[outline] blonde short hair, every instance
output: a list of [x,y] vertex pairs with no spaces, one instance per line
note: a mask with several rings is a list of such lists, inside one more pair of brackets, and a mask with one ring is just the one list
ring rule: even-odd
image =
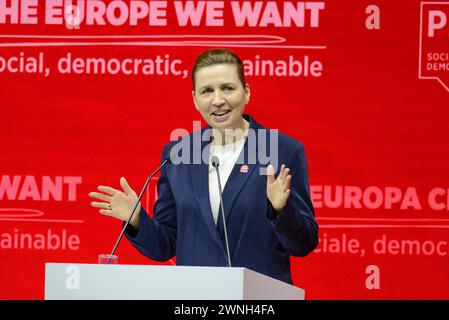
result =
[[199,69],[218,64],[232,64],[237,66],[238,76],[244,89],[246,86],[246,82],[244,72],[244,66],[242,60],[233,52],[227,49],[211,49],[204,52],[197,58],[192,71],[192,80],[194,91],[195,89],[195,76]]

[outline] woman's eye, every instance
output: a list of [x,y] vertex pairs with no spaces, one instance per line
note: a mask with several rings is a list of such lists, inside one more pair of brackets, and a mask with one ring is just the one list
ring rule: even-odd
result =
[[226,91],[230,91],[235,89],[234,88],[229,86],[228,86],[224,87],[225,92]]
[[212,92],[212,89],[210,88],[205,88],[207,89],[203,89],[201,92],[201,94],[206,94]]

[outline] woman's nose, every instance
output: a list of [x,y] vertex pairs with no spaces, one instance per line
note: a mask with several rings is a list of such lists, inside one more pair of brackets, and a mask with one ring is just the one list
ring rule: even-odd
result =
[[222,94],[218,89],[214,94],[212,103],[213,103],[214,106],[219,106],[223,104],[224,104],[224,100]]

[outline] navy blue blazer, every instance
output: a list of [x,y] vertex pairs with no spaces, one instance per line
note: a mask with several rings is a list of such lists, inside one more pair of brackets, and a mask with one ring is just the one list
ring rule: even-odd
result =
[[[262,154],[272,156],[269,138],[273,131],[264,128],[248,115],[243,115],[250,123],[250,128],[266,132],[265,137],[256,135],[258,144],[245,142],[242,152],[244,164],[236,164],[231,172],[223,191],[223,200],[232,266],[237,267],[244,267],[291,284],[290,256],[304,256],[311,252],[318,244],[318,226],[314,217],[314,211],[310,197],[307,164],[303,145],[298,141],[282,133],[278,132],[278,165],[275,169],[278,175],[281,164],[285,164],[291,171],[291,192],[286,206],[280,214],[276,213],[268,200],[266,193],[267,176],[260,174],[259,169],[268,166],[262,160],[267,159]],[[140,214],[139,231],[128,227],[125,233],[130,242],[145,256],[158,261],[165,261],[175,256],[178,265],[197,266],[227,266],[227,257],[221,211],[216,226],[213,221],[208,188],[208,163],[201,160],[200,164],[183,163],[179,164],[170,163],[163,167],[157,186],[158,198],[154,206],[154,215],[151,219],[142,207]],[[207,126],[201,130],[169,143],[164,147],[162,159],[166,159],[174,149],[178,150],[177,156],[181,156],[186,152],[190,152],[190,160],[200,159],[203,153],[208,160],[209,141],[207,135],[211,127]],[[195,134],[204,134],[206,138],[199,144],[193,141]],[[178,148],[181,141],[186,142],[189,150]],[[242,165],[246,165],[248,170],[242,170]]]

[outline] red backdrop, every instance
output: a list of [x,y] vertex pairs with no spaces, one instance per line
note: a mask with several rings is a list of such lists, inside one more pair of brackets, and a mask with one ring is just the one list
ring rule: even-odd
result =
[[[391,1],[330,1],[299,2],[281,1],[143,1],[95,1],[104,3],[105,14],[94,18],[92,8],[83,9],[83,1],[74,1],[83,17],[62,19],[62,1],[4,0],[0,2],[0,266],[0,299],[43,299],[45,262],[96,263],[97,254],[110,252],[122,224],[101,215],[91,207],[88,193],[101,183],[119,188],[119,178],[124,175],[135,190],[140,190],[149,172],[158,165],[162,147],[175,129],[194,130],[193,122],[202,120],[192,103],[190,69],[197,55],[209,47],[227,47],[238,53],[245,62],[252,100],[245,111],[265,126],[278,129],[302,141],[306,148],[313,200],[320,229],[320,246],[307,257],[291,259],[295,285],[305,288],[307,299],[449,299],[449,150],[449,77],[449,2]],[[156,264],[141,255],[124,239],[118,250],[121,264]],[[156,185],[154,180],[144,200],[145,207],[151,211]],[[185,8],[193,16],[191,21],[182,13]]]

